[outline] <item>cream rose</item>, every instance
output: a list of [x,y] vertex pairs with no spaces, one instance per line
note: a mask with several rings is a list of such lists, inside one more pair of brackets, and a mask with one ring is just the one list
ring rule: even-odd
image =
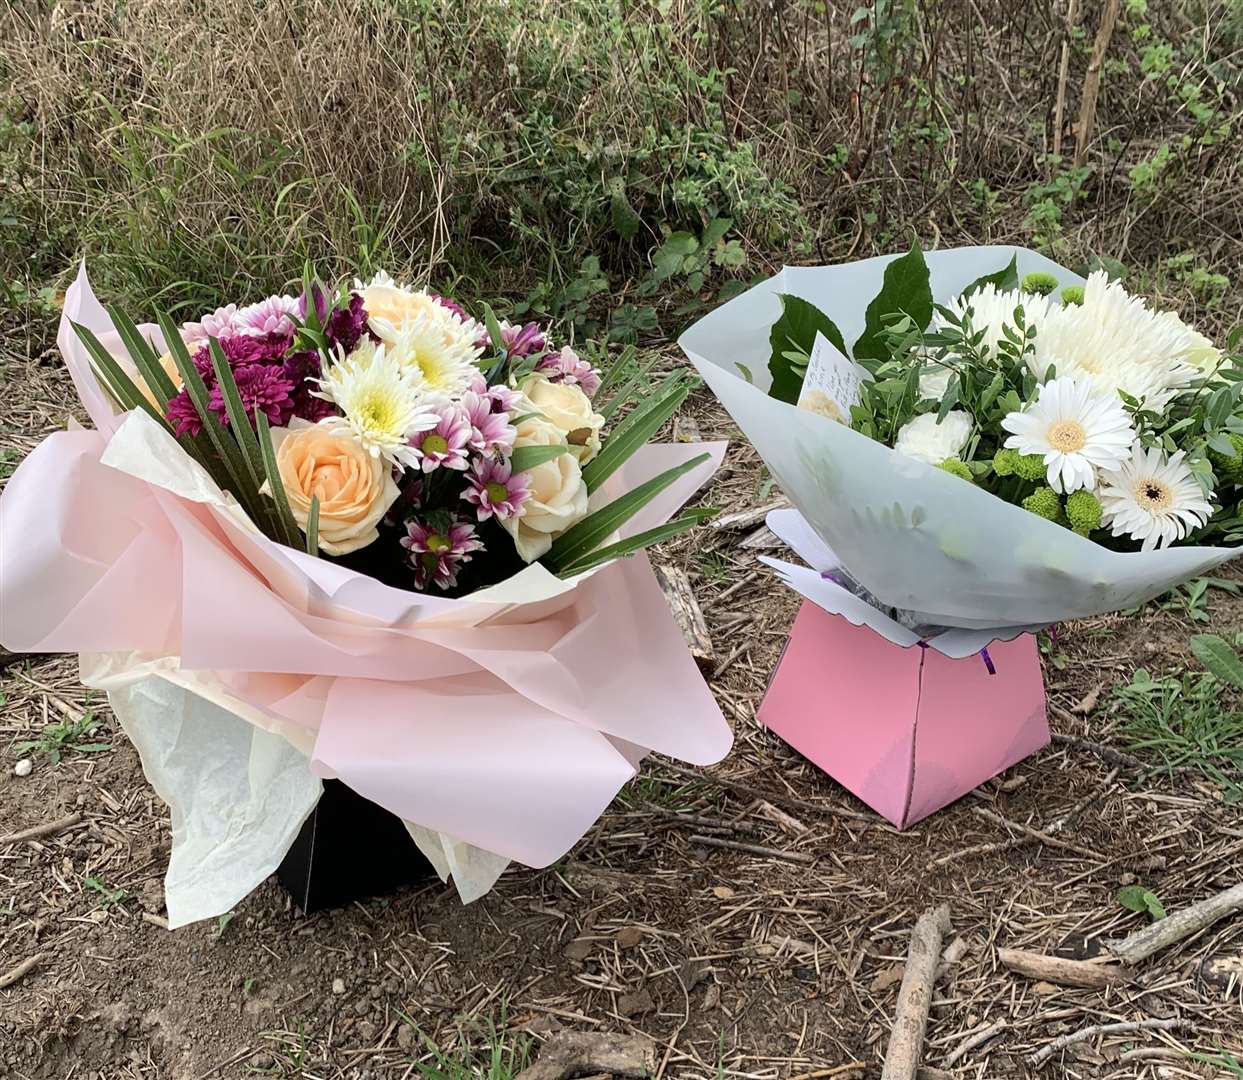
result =
[[433,326],[440,327],[449,337],[449,325],[457,322],[452,313],[425,291],[408,291],[393,284],[391,280],[375,281],[359,290],[372,330],[385,342],[392,343],[403,326],[421,319]]
[[388,464],[382,457],[373,457],[350,436],[332,434],[325,425],[294,419],[288,428],[271,431],[278,468],[296,523],[305,531],[313,496],[319,499],[318,547],[324,554],[344,555],[369,545],[378,538],[377,524],[400,494]]
[[[158,360],[160,366],[169,377],[175,388],[179,391],[183,388],[183,380],[171,353],[165,352]],[[144,377],[134,368],[132,375],[136,387],[153,406],[160,409],[160,405],[153,390],[147,383]],[[130,366],[127,362],[126,367]]]
[[519,389],[537,412],[561,431],[569,444],[570,450],[580,465],[584,465],[599,452],[601,445],[600,432],[605,421],[603,416],[594,412],[591,401],[577,385],[550,382],[544,375],[532,374],[520,384]]
[[[588,493],[582,478],[579,462],[572,453],[566,452],[527,471],[529,494],[517,514],[500,522],[513,538],[520,557],[526,562],[533,562],[548,552],[555,538],[587,515]],[[532,416],[520,423],[516,430],[515,447],[568,445],[561,429],[542,416]]]

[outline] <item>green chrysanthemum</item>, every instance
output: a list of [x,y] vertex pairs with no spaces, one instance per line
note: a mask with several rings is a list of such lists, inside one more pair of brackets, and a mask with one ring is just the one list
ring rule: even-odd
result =
[[1208,451],[1208,457],[1219,480],[1238,486],[1243,486],[1243,436],[1229,431],[1226,436],[1234,448],[1234,455],[1225,455],[1211,448]]
[[1058,288],[1058,281],[1051,273],[1040,271],[1035,271],[1028,274],[1022,279],[1021,288],[1023,292],[1044,296],[1052,294]]
[[1044,463],[1043,455],[1037,454],[1019,455],[1013,472],[1022,479],[1032,482],[1042,481],[1046,479],[1048,471]]
[[964,462],[955,458],[947,458],[939,464],[939,468],[951,474],[969,482],[974,482],[973,474],[969,466]]
[[1052,521],[1057,521],[1062,513],[1062,505],[1057,494],[1051,487],[1043,486],[1022,500],[1021,506],[1030,512]]
[[1068,286],[1061,291],[1061,298],[1064,304],[1069,305],[1082,305],[1084,302],[1085,292],[1083,286]]
[[1082,489],[1072,493],[1067,497],[1065,505],[1066,516],[1071,528],[1077,533],[1086,536],[1101,525],[1102,505],[1093,493]]
[[996,475],[1003,477],[1014,475],[1021,456],[1016,450],[1001,447],[996,453],[993,459],[992,466]]

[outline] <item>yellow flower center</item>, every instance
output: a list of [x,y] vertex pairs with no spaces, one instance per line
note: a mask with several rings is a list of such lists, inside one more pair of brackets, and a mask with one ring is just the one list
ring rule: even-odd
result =
[[1154,514],[1167,510],[1173,504],[1173,494],[1169,486],[1160,481],[1150,477],[1146,477],[1136,480],[1133,490],[1138,504],[1142,508]]
[[355,414],[359,426],[364,430],[372,432],[381,431],[394,431],[398,424],[398,414],[394,403],[391,399],[377,393],[372,393],[359,402]]
[[451,549],[452,545],[448,539],[437,533],[432,533],[427,538],[426,543],[429,553],[438,554]]
[[448,442],[443,436],[434,433],[426,435],[422,443],[423,453],[439,454],[443,454],[447,452],[448,448]]
[[1059,420],[1048,429],[1047,437],[1052,448],[1063,453],[1073,453],[1082,449],[1087,443],[1086,433],[1080,423],[1074,420]]

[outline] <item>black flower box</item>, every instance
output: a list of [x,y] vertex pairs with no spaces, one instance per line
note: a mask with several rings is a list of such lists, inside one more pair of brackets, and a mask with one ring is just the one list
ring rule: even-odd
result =
[[397,816],[361,796],[340,781],[325,780],[322,795],[275,873],[304,914],[346,905],[353,901],[389,894],[407,886],[425,882],[436,874]]

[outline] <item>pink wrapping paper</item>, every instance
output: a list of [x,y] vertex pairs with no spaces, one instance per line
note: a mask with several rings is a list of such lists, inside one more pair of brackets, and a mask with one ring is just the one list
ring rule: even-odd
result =
[[1035,638],[1029,634],[988,646],[996,674],[990,674],[979,654],[953,660],[935,649],[896,645],[866,626],[857,626],[805,599],[758,715],[758,720],[899,828],[913,825],[1049,743],[1042,674]]
[[[482,594],[458,600],[406,592],[275,543],[258,533],[198,468],[186,476],[185,454],[145,413],[115,416],[67,322],[57,338],[81,398],[97,428],[51,434],[19,467],[0,500],[0,640],[9,650],[136,654],[139,661],[173,657],[182,671],[209,672],[227,696],[246,706],[246,717],[312,746],[311,767],[321,777],[336,777],[404,819],[538,868],[559,859],[592,825],[649,750],[705,766],[725,756],[733,737],[681,638],[644,555],[617,562],[564,584],[536,565]],[[628,524],[627,535],[666,521],[717,469],[725,444],[645,446],[609,484],[608,498],[706,450],[711,458]],[[91,294],[84,270],[66,298],[65,318],[84,322],[119,354],[107,316]]]

